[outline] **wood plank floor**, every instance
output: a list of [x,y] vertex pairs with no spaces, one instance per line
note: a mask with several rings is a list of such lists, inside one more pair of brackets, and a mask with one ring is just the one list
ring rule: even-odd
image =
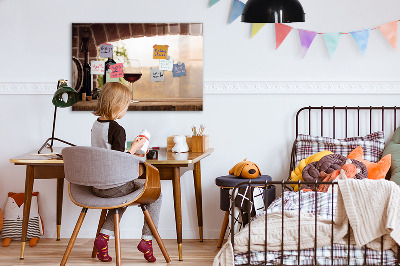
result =
[[[212,265],[213,259],[218,252],[217,245],[217,240],[204,240],[204,242],[199,242],[199,240],[183,240],[183,261],[178,261],[178,253],[176,240],[163,240],[172,261],[169,265],[166,263],[156,242],[153,245],[157,260],[155,264],[150,264],[143,258],[143,254],[138,251],[136,247],[140,240],[121,240],[122,254],[122,265],[166,265],[170,266],[177,265],[186,265],[190,266],[197,265]],[[68,243],[69,239],[63,239],[59,242],[54,239],[40,239],[36,247],[29,247],[27,244],[24,261],[19,259],[20,249],[20,242],[16,241],[12,241],[9,247],[4,247],[0,246],[0,265],[4,266],[15,265],[59,265]],[[77,239],[70,255],[67,265],[114,265],[115,256],[113,239],[111,239],[109,248],[110,254],[113,258],[113,263],[103,263],[96,259],[91,258],[93,240],[89,239]]]

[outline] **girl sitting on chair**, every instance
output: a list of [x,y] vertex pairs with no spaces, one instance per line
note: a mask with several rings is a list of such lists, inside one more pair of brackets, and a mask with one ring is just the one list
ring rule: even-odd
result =
[[[126,114],[131,98],[130,90],[123,84],[116,82],[109,82],[104,85],[99,98],[97,108],[93,115],[100,116],[93,124],[91,132],[91,146],[98,147],[125,152],[126,134],[124,128],[115,121],[122,118]],[[113,261],[108,252],[108,245],[109,237],[114,235],[114,221],[113,216],[116,210],[109,210],[99,235],[94,242],[95,247],[97,250],[97,256],[99,260],[106,262]],[[144,183],[134,182],[137,177],[133,176],[131,181],[116,187],[93,187],[93,194],[100,197],[106,198],[119,197],[127,195],[141,188]],[[152,243],[152,233],[148,224],[145,220],[142,232],[142,239],[136,248],[144,254],[144,258],[151,263],[157,261],[153,254]],[[161,193],[160,196],[155,202],[147,205],[148,210],[157,228],[162,200]],[[129,151],[132,155],[142,157],[146,156],[145,154],[139,155],[135,153],[146,143],[146,138],[136,138],[133,142]],[[117,209],[121,219],[126,207]]]

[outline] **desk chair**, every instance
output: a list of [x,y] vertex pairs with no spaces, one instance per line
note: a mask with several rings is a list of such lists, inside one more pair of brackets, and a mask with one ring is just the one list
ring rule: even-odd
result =
[[[139,165],[144,169],[142,176],[145,176],[145,184],[143,188],[125,196],[114,198],[103,198],[95,196],[92,192],[92,186],[117,185],[131,180],[132,176],[139,176],[140,174],[135,164],[142,161],[139,157],[118,151],[108,150],[103,148],[87,147],[76,147],[63,148],[62,153],[64,164],[65,179],[69,181],[69,196],[73,203],[81,207],[82,210],[71,237],[60,265],[65,265],[69,256],[82,224],[88,209],[102,209],[96,237],[97,237],[102,226],[108,209],[117,209],[114,218],[116,265],[121,265],[120,233],[118,208],[130,205],[140,205],[146,219],[167,263],[171,261],[153,221],[145,205],[155,201],[159,196],[161,191],[161,187],[158,169],[145,162]],[[96,256],[96,251],[94,248],[92,258]]]

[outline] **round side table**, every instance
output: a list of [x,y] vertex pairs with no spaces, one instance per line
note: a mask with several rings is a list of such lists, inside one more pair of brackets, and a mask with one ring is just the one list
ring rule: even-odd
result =
[[[219,248],[221,247],[223,242],[226,231],[228,225],[230,212],[230,190],[240,183],[245,182],[250,180],[253,181],[261,181],[265,182],[266,180],[273,181],[271,177],[267,175],[262,175],[254,179],[247,179],[239,177],[232,175],[225,176],[216,177],[215,181],[216,185],[220,187],[220,209],[225,212],[224,220],[223,221],[219,239],[217,246]],[[267,206],[274,201],[275,197],[275,187],[271,186],[268,190],[268,197]]]

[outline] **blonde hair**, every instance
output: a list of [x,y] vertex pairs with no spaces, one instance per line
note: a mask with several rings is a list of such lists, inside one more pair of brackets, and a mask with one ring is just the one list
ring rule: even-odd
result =
[[122,84],[118,82],[107,82],[102,89],[98,100],[97,109],[93,114],[97,116],[102,116],[110,120],[116,120],[119,114],[126,106],[131,101],[131,96],[129,88]]

